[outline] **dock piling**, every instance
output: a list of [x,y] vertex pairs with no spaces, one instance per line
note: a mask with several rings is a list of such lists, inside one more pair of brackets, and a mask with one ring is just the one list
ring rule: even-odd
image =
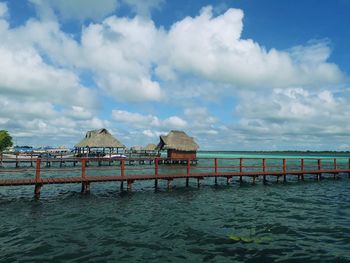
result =
[[35,178],[35,182],[34,197],[38,199],[40,197],[42,184],[41,181],[40,175],[40,171],[41,159],[39,158],[37,158],[36,163],[36,169]]

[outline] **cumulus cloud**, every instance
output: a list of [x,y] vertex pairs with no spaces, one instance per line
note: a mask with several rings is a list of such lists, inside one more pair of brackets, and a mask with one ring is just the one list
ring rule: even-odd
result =
[[155,127],[159,129],[167,130],[172,129],[181,129],[187,127],[187,122],[181,118],[177,116],[171,116],[165,119],[160,119],[156,116],[152,115],[144,115],[137,113],[130,112],[121,110],[112,110],[112,118],[117,121],[128,124],[132,127],[137,128],[144,128]]
[[157,52],[154,48],[162,32],[158,32],[152,21],[145,21],[139,18],[129,19],[124,18],[110,17],[101,24],[93,24],[84,29],[82,36],[81,46],[82,52],[85,62],[84,66],[94,73],[96,82],[99,87],[107,92],[117,100],[137,101],[152,100],[158,101],[162,98],[162,94],[160,86],[158,82],[152,79],[152,62],[157,56]]
[[346,89],[339,91],[337,95],[328,90],[314,91],[309,91],[302,88],[289,88],[287,89],[276,89],[267,93],[245,92],[241,94],[240,104],[236,109],[237,114],[241,117],[239,124],[234,127],[235,133],[239,132],[241,141],[247,141],[258,140],[266,146],[274,144],[279,146],[283,145],[287,148],[294,147],[304,149],[324,149],[331,139],[333,149],[344,143],[350,132],[350,125],[345,120],[350,118],[350,108],[347,102],[350,94]]
[[165,63],[167,67],[180,72],[194,74],[215,81],[231,83],[236,86],[251,87],[259,87],[263,86],[274,87],[287,87],[291,85],[316,85],[320,83],[336,83],[342,80],[342,73],[336,65],[327,62],[330,55],[330,50],[326,43],[322,42],[309,45],[305,47],[300,46],[288,51],[279,51],[275,49],[267,50],[262,46],[250,39],[242,39],[241,34],[243,27],[243,11],[238,9],[229,9],[224,13],[215,17],[210,6],[202,9],[201,13],[196,17],[188,17],[173,24],[167,35],[167,43],[170,51]]
[[[277,138],[286,143],[297,134],[301,142],[312,137],[315,141],[323,137],[341,138],[350,131],[344,119],[349,118],[347,102],[350,95],[343,89],[338,95],[328,87],[343,80],[343,74],[338,66],[328,61],[332,50],[327,40],[314,41],[285,50],[267,49],[261,44],[251,39],[242,39],[243,21],[243,10],[230,8],[217,16],[211,7],[204,7],[197,16],[185,18],[174,23],[169,30],[157,26],[149,17],[150,10],[159,7],[163,1],[159,0],[138,1],[128,0],[99,2],[97,7],[95,1],[85,1],[82,9],[78,12],[80,1],[52,1],[32,0],[41,11],[41,19],[30,18],[23,26],[11,28],[7,20],[8,12],[6,4],[0,2],[0,87],[1,95],[0,104],[7,107],[0,115],[0,123],[18,135],[29,136],[35,134],[65,134],[73,137],[93,128],[114,127],[107,118],[103,119],[97,117],[97,100],[104,96],[112,98],[115,103],[129,103],[151,101],[156,109],[149,114],[118,110],[112,111],[112,120],[122,124],[121,134],[131,142],[136,135],[154,138],[171,129],[187,129],[200,137],[200,143],[225,146],[225,142],[221,143],[220,138],[231,141],[252,142],[259,139],[269,145]],[[235,120],[213,115],[206,103],[234,97],[237,106]],[[65,19],[91,19],[96,22],[84,25],[77,39],[64,31],[56,14]],[[122,2],[133,7],[138,15],[133,18],[112,16],[104,18]],[[180,115],[165,111],[168,117],[157,118],[157,111],[164,110],[163,99],[184,113]],[[88,81],[81,76],[82,72],[89,75]],[[21,109],[15,109],[19,104],[24,105]],[[82,83],[89,82],[87,89]],[[15,122],[10,116],[16,116]],[[326,128],[322,121],[327,121]]]

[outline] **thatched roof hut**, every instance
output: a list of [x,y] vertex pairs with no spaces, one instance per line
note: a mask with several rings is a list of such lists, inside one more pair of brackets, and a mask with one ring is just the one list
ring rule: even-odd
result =
[[161,135],[160,137],[160,141],[157,147],[158,150],[167,150],[168,159],[169,158],[189,158],[191,159],[196,158],[196,151],[197,151],[199,147],[192,137],[188,136],[185,132],[172,130],[173,131],[170,131],[168,135]]
[[157,145],[155,144],[149,144],[147,145],[142,149],[147,152],[152,152],[157,151]]
[[89,148],[87,149],[94,148],[107,148],[112,149],[125,148],[125,145],[124,145],[118,140],[109,133],[107,129],[101,128],[103,129],[88,131],[85,136],[79,143],[75,145],[75,148]]

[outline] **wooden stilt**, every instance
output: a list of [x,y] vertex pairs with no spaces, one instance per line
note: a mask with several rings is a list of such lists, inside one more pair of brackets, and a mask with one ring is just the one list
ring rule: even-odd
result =
[[186,187],[189,187],[189,178],[187,176],[186,181]]
[[158,188],[158,179],[155,179],[154,184],[155,190],[159,189]]
[[36,184],[35,186],[34,195],[36,199],[39,199],[40,197],[42,185],[40,184]]
[[41,189],[42,185],[40,175],[40,170],[41,160],[39,157],[36,161],[36,167],[35,180],[35,184],[36,182],[34,192],[35,198],[39,198],[40,197]]
[[256,180],[256,176],[253,176],[253,184],[255,184]]
[[172,187],[172,179],[168,179],[167,182],[167,188],[169,191]]
[[128,180],[127,183],[127,190],[130,191],[132,190],[132,180]]
[[200,180],[201,179],[197,178],[197,187],[200,188]]
[[16,154],[16,168],[19,168],[19,164],[18,155],[18,151]]
[[121,181],[120,186],[120,190],[123,191],[124,189],[123,184],[124,186],[124,181]]
[[215,185],[219,184],[217,182],[217,176],[215,176]]
[[263,184],[266,184],[267,183],[266,176],[267,175],[263,175]]

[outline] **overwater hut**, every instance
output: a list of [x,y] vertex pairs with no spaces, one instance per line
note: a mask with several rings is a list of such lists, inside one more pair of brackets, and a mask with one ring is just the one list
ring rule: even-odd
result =
[[110,155],[115,149],[117,154],[120,149],[124,151],[125,147],[122,143],[109,133],[107,129],[101,128],[103,129],[88,131],[83,139],[79,143],[75,145],[76,153],[79,155],[83,155],[93,153],[98,156],[105,154],[105,150],[108,149]]
[[160,135],[160,141],[157,147],[158,150],[167,150],[167,157],[171,159],[196,159],[196,153],[199,147],[192,137],[189,137],[185,132],[172,130],[166,135]]
[[148,156],[154,156],[158,155],[158,151],[157,146],[156,144],[150,144],[146,145],[143,149],[143,152]]

